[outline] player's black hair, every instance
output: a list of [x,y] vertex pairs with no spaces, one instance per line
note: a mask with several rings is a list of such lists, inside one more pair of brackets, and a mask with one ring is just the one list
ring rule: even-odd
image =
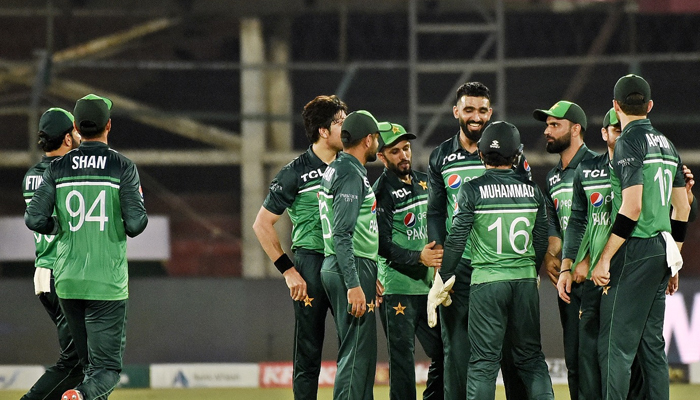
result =
[[491,151],[487,153],[480,153],[480,154],[485,165],[491,166],[493,167],[508,166],[510,167],[514,165],[517,156],[506,157],[496,152]]
[[41,130],[39,133],[39,139],[38,143],[44,152],[50,152],[59,149],[64,139],[66,134],[72,133],[72,127],[69,129],[60,136],[56,137],[51,137]]
[[490,91],[483,83],[479,82],[467,82],[460,86],[457,90],[454,104],[456,105],[463,96],[474,97],[484,97],[490,100]]
[[623,113],[627,115],[638,116],[646,116],[648,108],[649,101],[644,101],[644,95],[638,93],[634,93],[627,96],[622,102],[618,101],[619,106]]
[[306,104],[302,112],[302,116],[307,137],[310,143],[316,143],[320,138],[319,129],[322,128],[329,129],[337,114],[343,110],[347,114],[348,109],[346,104],[335,95],[320,95],[315,98]]

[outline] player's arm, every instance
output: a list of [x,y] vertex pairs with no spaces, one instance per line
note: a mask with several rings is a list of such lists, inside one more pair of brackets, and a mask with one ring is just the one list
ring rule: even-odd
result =
[[544,196],[536,185],[533,183],[536,189],[537,197],[539,197],[539,204],[533,229],[533,247],[535,251],[535,266],[537,270],[542,263],[546,254],[548,246],[548,226],[545,201]]
[[[582,183],[582,170],[580,164],[575,173],[573,184],[572,207],[566,234],[563,243],[561,271],[570,270],[559,275],[559,283],[563,279],[579,283],[585,280],[588,272],[586,268],[579,268],[588,265],[581,261],[574,269],[573,263],[576,259],[580,249],[588,224],[587,211],[588,213],[588,203]],[[566,285],[566,282],[561,283]]]
[[472,187],[468,182],[460,188],[458,195],[458,210],[453,215],[452,228],[445,241],[442,266],[439,271],[443,281],[447,281],[453,274],[456,267],[459,262],[464,251],[467,239],[471,231],[474,219],[474,204],[472,192]]
[[53,235],[61,231],[57,216],[52,216],[55,203],[55,185],[51,166],[43,173],[43,182],[35,192],[31,202],[28,205],[24,213],[25,224],[28,228],[39,233]]
[[688,222],[693,222],[697,218],[698,210],[698,203],[692,191],[692,187],[694,186],[694,176],[691,170],[685,165],[682,165],[685,183],[685,187],[687,194],[688,201],[690,205],[690,213],[688,218]]
[[274,226],[281,216],[274,213],[261,206],[253,225],[253,229],[264,251],[270,259],[281,272],[290,291],[290,297],[296,301],[300,301],[307,297],[307,284],[296,269],[291,260],[282,249],[280,241]]
[[270,184],[269,191],[257,215],[253,225],[254,232],[264,251],[284,278],[286,284],[290,291],[290,297],[297,302],[307,297],[307,284],[294,266],[292,261],[282,248],[279,238],[274,226],[286,209],[292,205],[298,192],[298,179],[297,175],[290,166],[285,166],[275,177]]
[[532,173],[530,167],[523,152],[517,158],[516,166],[515,170],[520,176],[525,178],[530,181],[532,181]]
[[135,237],[144,231],[147,225],[148,220],[141,188],[139,176],[135,164],[130,163],[122,172],[119,194],[121,206],[121,211],[126,234],[130,237]]
[[379,255],[392,262],[392,268],[401,272],[402,267],[408,265],[419,265],[420,251],[414,251],[402,248],[393,242],[393,220],[395,212],[395,205],[388,190],[381,185],[381,180],[375,183],[374,191],[377,201],[377,210],[376,214],[377,218],[379,234]]
[[430,157],[428,169],[428,186],[429,194],[428,199],[427,222],[428,241],[436,243],[436,248],[441,248],[444,243],[446,235],[447,203],[447,194],[442,177],[439,165],[438,165],[440,153],[439,148],[434,150]]
[[561,263],[559,256],[562,248],[562,244],[558,217],[552,199],[551,199],[549,187],[547,187],[547,194],[545,197],[546,208],[548,219],[548,247],[543,261],[546,273],[554,286],[556,286],[558,280]]

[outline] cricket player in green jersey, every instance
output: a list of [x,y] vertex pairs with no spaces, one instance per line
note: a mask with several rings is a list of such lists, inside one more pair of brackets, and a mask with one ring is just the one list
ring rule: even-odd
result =
[[25,213],[25,223],[31,229],[42,234],[59,234],[54,269],[56,293],[84,368],[85,378],[75,389],[66,391],[61,398],[69,400],[89,400],[106,399],[119,382],[126,338],[126,321],[128,290],[128,269],[126,255],[126,236],[134,237],[144,230],[148,222],[136,166],[130,160],[108,147],[107,140],[111,127],[110,110],[113,103],[108,99],[91,94],[77,100],[74,112],[74,126],[83,139],[81,145],[50,164],[43,176],[43,184],[37,189]]
[[[527,399],[553,399],[553,391],[547,365],[541,349],[539,299],[536,266],[541,263],[547,247],[547,221],[544,196],[536,184],[518,174],[513,168],[521,148],[520,134],[515,126],[499,120],[486,127],[477,147],[487,169],[483,175],[465,183],[459,192],[451,230],[445,242],[443,264],[439,274],[443,281],[460,280],[454,275],[465,246],[471,246],[473,272],[471,276],[471,292],[469,304],[469,335],[471,350],[466,398],[472,400],[494,399],[496,382],[506,330],[512,330],[512,339],[514,363],[526,387]],[[430,291],[441,291],[438,284]]]
[[[561,262],[559,258],[566,233],[571,210],[573,190],[573,182],[576,169],[580,162],[592,158],[598,154],[588,149],[584,142],[584,136],[587,126],[587,117],[579,105],[568,101],[559,101],[547,110],[535,110],[532,117],[547,124],[544,133],[547,141],[546,152],[560,155],[560,162],[548,172],[546,184],[547,199],[547,210],[549,218],[549,245],[544,260],[546,271],[552,283],[556,288]],[[567,303],[557,297],[563,331],[563,338],[570,396],[572,400],[578,399],[578,340],[581,285],[575,282],[571,290],[571,303]],[[565,273],[570,271],[561,270]]]
[[376,199],[366,175],[365,163],[376,160],[379,133],[376,119],[368,111],[360,110],[349,114],[342,125],[341,136],[344,151],[329,165],[324,174],[319,193],[319,209],[323,233],[325,258],[321,271],[322,284],[330,300],[339,340],[339,346],[333,398],[337,400],[372,399],[377,357],[376,319],[374,314],[376,305],[377,284],[378,231],[376,215]]
[[434,249],[435,242],[427,243],[427,209],[428,195],[426,174],[412,169],[412,153],[410,140],[417,136],[407,132],[403,126],[382,121],[379,125],[381,138],[378,156],[386,167],[373,186],[377,202],[377,218],[379,230],[379,249],[378,276],[383,288],[383,305],[379,311],[388,343],[390,400],[416,399],[415,355],[415,338],[417,337],[431,361],[423,399],[442,399],[444,395],[443,370],[443,348],[439,328],[429,328],[426,317],[427,297],[434,274],[434,267],[440,267],[443,250]]
[[[428,242],[436,241],[436,248],[442,248],[447,234],[450,230],[458,192],[462,184],[482,175],[485,169],[478,155],[477,143],[493,112],[490,101],[490,90],[480,82],[468,82],[457,89],[453,114],[459,123],[460,129],[456,135],[440,144],[430,155],[428,170],[428,185],[429,191],[427,216]],[[444,380],[445,384],[445,398],[451,400],[463,400],[466,396],[467,375],[469,364],[469,348],[468,325],[470,278],[471,274],[470,246],[466,246],[461,260],[455,273],[458,278],[454,285],[451,296],[452,304],[449,308],[439,307],[441,330],[444,348],[445,364]],[[511,400],[520,398],[525,389],[513,365],[508,338],[504,347],[503,361],[501,365],[507,398]],[[517,160],[515,169],[520,175],[530,177],[530,168],[525,158],[521,156]]]
[[602,373],[603,400],[624,399],[628,396],[632,360],[637,355],[643,371],[648,398],[663,400],[669,398],[669,384],[668,365],[664,349],[663,328],[665,309],[665,294],[669,288],[676,291],[678,279],[677,271],[683,265],[680,252],[685,236],[690,208],[686,191],[681,160],[673,144],[661,133],[654,128],[646,117],[653,106],[649,84],[641,76],[630,74],[619,79],[615,86],[613,105],[622,127],[622,133],[617,142],[611,165],[611,181],[613,192],[613,223],[610,236],[592,273],[592,280],[604,289],[600,309],[599,359]]
[[[272,181],[269,192],[256,218],[253,228],[264,250],[284,277],[294,303],[295,319],[293,365],[293,390],[295,399],[317,399],[319,375],[321,367],[326,315],[330,308],[330,304],[322,285],[320,272],[324,257],[324,246],[317,197],[323,173],[342,148],[340,132],[347,110],[347,105],[334,95],[329,96],[321,95],[306,104],[302,113],[307,137],[312,144],[307,151],[285,166]],[[283,251],[274,225],[286,209],[292,222],[292,250],[294,254],[294,263]]]
[[[55,292],[53,270],[56,259],[56,236],[34,233],[36,253],[34,281],[35,292],[57,329],[60,352],[59,358],[55,365],[48,368],[45,372],[21,400],[58,399],[65,391],[74,387],[83,380],[82,366],[66,321]],[[72,113],[60,108],[50,108],[41,117],[39,123],[39,143],[45,154],[40,162],[30,168],[25,175],[22,188],[25,201],[28,205],[34,193],[42,183],[42,175],[52,161],[62,156],[80,144],[80,135],[74,130]]]

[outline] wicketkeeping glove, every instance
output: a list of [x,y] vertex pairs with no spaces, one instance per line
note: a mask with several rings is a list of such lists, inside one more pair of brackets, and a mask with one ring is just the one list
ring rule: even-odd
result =
[[455,276],[453,275],[448,281],[443,283],[442,279],[439,273],[437,273],[432,286],[428,294],[427,309],[428,324],[431,328],[437,326],[437,306],[441,304],[448,307],[452,302],[449,292],[453,286],[455,281]]

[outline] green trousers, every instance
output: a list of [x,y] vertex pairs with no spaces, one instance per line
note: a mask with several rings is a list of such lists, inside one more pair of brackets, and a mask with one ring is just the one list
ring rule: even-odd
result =
[[293,375],[293,388],[294,398],[298,400],[305,399],[317,399],[318,384],[322,358],[322,351],[325,333],[325,320],[330,307],[329,301],[321,281],[321,271],[324,255],[317,252],[303,249],[295,249],[294,266],[307,283],[307,289],[308,301],[294,301],[295,323],[293,361],[294,370]]
[[669,376],[663,336],[663,326],[665,311],[665,292],[670,275],[665,256],[665,243],[661,235],[649,239],[629,238],[618,251],[611,261],[609,285],[603,289],[600,308],[599,360],[601,369],[601,381],[604,400],[626,399],[630,390],[631,370],[636,354],[643,373],[646,398],[657,400],[669,400]]
[[[333,400],[372,400],[377,358],[376,313],[370,306],[361,318],[354,318],[348,311],[347,289],[342,274],[327,266],[338,263],[335,256],[328,256],[324,261],[321,273],[322,283],[330,302],[339,340],[336,375],[334,385]],[[361,287],[368,303],[373,303],[376,296],[377,265],[375,261],[366,258],[356,257],[355,264]]]
[[439,326],[431,329],[427,323],[427,295],[417,295],[387,294],[383,297],[383,302],[380,308],[380,314],[383,327],[387,340],[387,345],[389,356],[389,381],[390,389],[389,398],[393,400],[416,399],[415,354],[415,338],[417,338],[431,361],[425,390],[422,399],[427,400],[442,400],[444,396],[443,369],[443,347],[441,339]]
[[[469,304],[472,267],[469,259],[462,258],[454,271],[456,278],[451,297],[452,303],[449,307],[439,306],[439,314],[444,353],[444,368],[445,400],[465,400],[467,393],[467,379],[471,352],[468,332],[469,326]],[[511,332],[506,332],[501,361],[501,365],[507,400],[527,400],[525,386],[515,367],[513,356],[512,336]]]
[[50,293],[41,293],[38,297],[57,329],[60,352],[59,358],[55,365],[49,367],[33,386],[20,400],[28,400],[59,399],[64,392],[77,386],[83,379],[83,369],[64,315],[60,307],[58,298],[55,293],[54,280],[52,275],[50,282]]
[[60,299],[60,304],[66,318],[77,352],[84,367],[85,379],[75,388],[83,394],[85,400],[98,400],[107,399],[119,382],[126,339],[127,300],[109,301],[70,299]]
[[536,279],[523,279],[512,281],[504,281],[484,283],[472,286],[469,308],[469,337],[471,345],[471,356],[469,366],[469,377],[467,385],[467,400],[486,400],[495,398],[496,382],[502,351],[502,345],[508,331],[512,332],[513,357],[514,363],[526,388],[527,398],[535,400],[553,399],[554,395],[547,365],[541,349],[539,297]]
[[563,340],[566,366],[567,370],[568,386],[571,400],[579,400],[579,327],[581,303],[581,299],[583,287],[583,283],[572,283],[570,296],[571,302],[568,304],[561,299],[557,297],[561,325],[563,330]]

